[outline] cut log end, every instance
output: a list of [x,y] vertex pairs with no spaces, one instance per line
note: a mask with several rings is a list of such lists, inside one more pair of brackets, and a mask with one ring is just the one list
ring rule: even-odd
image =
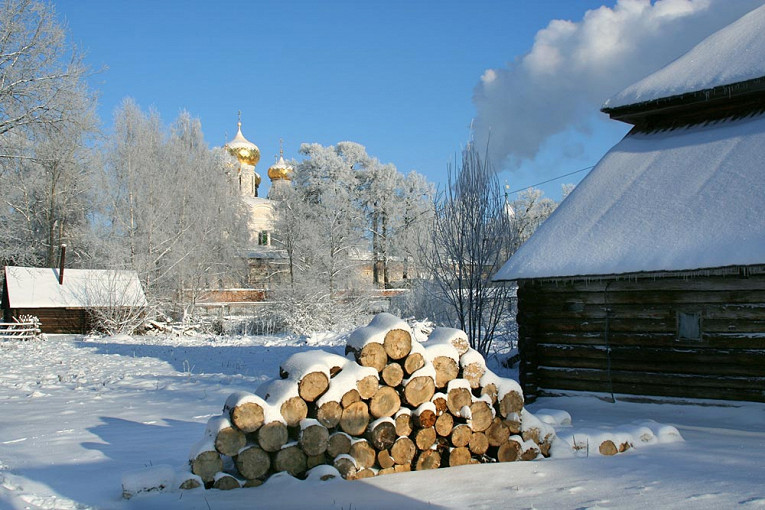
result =
[[324,393],[329,387],[329,378],[322,372],[310,372],[301,378],[298,384],[298,392],[301,398],[307,402],[312,402]]
[[412,343],[411,334],[407,331],[400,329],[394,329],[389,331],[385,336],[383,343],[384,350],[391,359],[398,360],[405,358],[410,353]]

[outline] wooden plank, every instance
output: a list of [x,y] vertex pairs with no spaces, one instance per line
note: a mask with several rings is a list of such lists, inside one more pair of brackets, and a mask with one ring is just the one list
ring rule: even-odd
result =
[[720,349],[704,347],[689,348],[656,347],[634,346],[619,346],[611,345],[610,349],[603,345],[592,346],[582,345],[575,346],[571,345],[539,344],[536,349],[541,364],[547,357],[558,357],[563,359],[586,358],[604,359],[610,354],[612,360],[642,361],[648,364],[659,362],[684,363],[707,363],[712,364],[721,362],[746,366],[755,366],[765,368],[765,350],[759,349]]
[[660,278],[647,278],[624,280],[583,280],[552,282],[526,281],[519,287],[519,294],[537,292],[552,294],[585,293],[601,293],[605,291],[609,293],[657,292],[678,291],[686,292],[691,291],[765,291],[765,275],[755,275],[750,277],[728,276],[697,277],[683,278],[674,277]]
[[539,374],[540,388],[610,392],[664,396],[682,396],[694,398],[735,399],[758,401],[765,401],[765,377],[742,378],[731,377],[722,379],[718,377],[690,376],[674,374],[611,372],[612,382],[608,381],[608,374],[604,371],[594,370],[564,371],[540,367]]

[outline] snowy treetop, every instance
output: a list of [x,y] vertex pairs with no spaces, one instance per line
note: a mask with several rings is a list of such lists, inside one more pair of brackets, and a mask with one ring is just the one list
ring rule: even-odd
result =
[[719,86],[728,85],[758,78],[765,77],[765,5],[745,15],[738,20],[708,37],[688,52],[663,68],[627,88],[605,102],[604,108],[613,108],[710,89]]
[[495,276],[495,280],[507,280],[648,272],[689,270],[765,263],[765,180],[762,173],[762,163],[765,158],[765,115],[657,133],[629,135],[611,149],[583,181],[526,243],[518,250]]

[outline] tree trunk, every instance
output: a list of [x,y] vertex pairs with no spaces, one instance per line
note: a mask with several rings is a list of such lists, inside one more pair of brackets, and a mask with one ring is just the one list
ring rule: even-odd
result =
[[333,459],[340,455],[349,454],[352,440],[348,434],[341,432],[335,432],[329,437],[327,451],[328,456]]
[[333,465],[338,471],[343,479],[350,480],[355,479],[358,469],[356,465],[355,459],[349,456],[344,455],[338,457],[334,459]]
[[436,372],[436,377],[435,384],[437,389],[445,388],[449,382],[457,378],[459,374],[459,367],[457,362],[452,358],[445,356],[436,356],[432,362]]
[[314,422],[313,424],[301,429],[299,439],[299,445],[308,457],[316,456],[322,454],[327,450],[329,439],[329,433],[326,427],[318,423]]
[[500,446],[497,453],[497,460],[500,462],[512,462],[520,460],[522,450],[521,448],[521,444],[516,441],[510,438],[508,441]]
[[377,377],[373,375],[369,375],[356,382],[357,388],[360,398],[364,400],[368,400],[374,396],[378,390],[379,386],[379,381]]
[[487,402],[478,400],[480,401],[473,402],[470,406],[471,412],[471,426],[474,431],[478,432],[482,432],[489,428],[493,421],[493,414],[491,408]]
[[433,379],[428,376],[420,376],[409,379],[404,388],[404,397],[409,406],[415,408],[425,402],[429,402],[435,392],[435,385]]
[[498,447],[507,442],[510,436],[510,431],[506,424],[498,417],[496,417],[485,433],[491,447]]
[[482,455],[486,453],[489,448],[489,444],[488,440],[486,436],[483,432],[473,432],[470,439],[468,446],[470,451],[476,455]]
[[412,343],[411,334],[407,331],[400,329],[394,329],[387,332],[384,338],[383,345],[385,351],[391,360],[400,360],[406,357],[410,354]]
[[200,477],[205,483],[209,483],[213,482],[215,474],[219,472],[223,469],[223,462],[218,451],[205,451],[202,452],[190,461],[192,473]]
[[425,366],[425,359],[421,353],[411,353],[405,358],[404,365],[404,369],[407,374],[410,375]]
[[395,462],[391,455],[389,450],[384,449],[377,452],[377,464],[380,466],[381,470],[390,469],[392,473],[393,471],[392,469],[395,464]]
[[[251,433],[256,431],[264,423],[264,413],[263,406],[266,402],[261,403],[246,401],[237,405],[237,400],[241,400],[244,395],[243,393],[231,395],[227,400],[223,412],[228,413],[233,424],[244,433]],[[251,393],[248,397],[254,400],[261,400]]]
[[301,448],[296,445],[292,445],[281,449],[275,454],[273,462],[273,467],[276,472],[287,472],[293,476],[297,476],[305,472],[307,468],[307,457]]
[[381,386],[372,398],[369,404],[369,411],[374,418],[389,417],[393,416],[401,407],[401,403],[400,398],[396,390],[388,386]]
[[436,422],[436,415],[433,410],[433,406],[430,402],[426,402],[413,411],[412,415],[415,427],[420,428],[429,428],[434,426]]
[[448,465],[451,467],[469,464],[471,459],[471,452],[468,448],[464,447],[457,447],[459,448],[454,448],[449,452]]
[[399,363],[389,363],[383,370],[381,374],[383,380],[386,385],[394,388],[398,386],[402,383],[404,376],[404,371]]
[[346,352],[353,352],[357,362],[362,366],[373,367],[380,373],[388,363],[388,357],[382,344],[373,342],[371,342],[363,346],[360,351],[348,346],[346,348]]
[[414,458],[417,450],[413,441],[407,437],[398,437],[390,449],[390,453],[396,464],[401,465],[410,465]]
[[360,392],[356,389],[351,389],[344,394],[341,399],[341,405],[344,409],[348,407],[352,404],[361,400]]
[[369,468],[375,465],[377,453],[369,442],[363,439],[358,439],[353,442],[350,449],[350,454],[356,461],[358,468]]
[[417,460],[415,469],[418,470],[436,469],[440,467],[441,461],[441,457],[439,452],[435,450],[425,450],[420,453]]
[[461,424],[454,427],[450,436],[451,444],[455,447],[466,447],[469,443],[473,433],[470,427],[464,424]]
[[343,410],[339,425],[343,431],[352,436],[359,436],[364,433],[369,423],[369,410],[367,404],[363,400],[352,404]]
[[461,413],[461,409],[465,406],[470,406],[472,403],[472,395],[469,390],[463,387],[452,387],[447,394],[447,406],[450,413],[457,417],[459,417]]
[[384,450],[390,448],[394,443],[397,437],[395,425],[392,421],[380,420],[371,425],[369,430],[367,432],[366,436],[374,448],[378,450]]
[[434,428],[426,428],[424,429],[419,429],[415,434],[414,442],[418,450],[426,450],[435,444],[437,435]]
[[316,415],[317,420],[324,426],[328,428],[334,428],[339,424],[342,414],[343,409],[340,403],[333,401],[327,401],[318,408]]
[[436,420],[435,425],[435,429],[438,435],[442,437],[449,437],[451,433],[454,426],[454,421],[453,416],[449,413],[442,413]]
[[298,385],[298,391],[301,398],[307,402],[312,402],[329,389],[329,379],[325,373],[321,372],[311,372],[300,378]]
[[256,479],[266,474],[270,468],[271,462],[269,454],[258,446],[252,445],[243,450],[234,458],[235,464],[240,474],[247,479]]
[[300,396],[296,396],[288,399],[283,402],[280,408],[280,413],[287,423],[287,426],[292,427],[297,426],[300,422],[302,420],[306,418],[308,414],[308,407],[305,401]]
[[411,435],[413,428],[413,422],[410,409],[403,408],[395,417],[395,422],[396,432],[399,437]]
[[288,430],[286,425],[280,422],[272,422],[262,426],[257,432],[257,442],[264,451],[271,452],[276,452],[280,450],[282,446],[286,444],[288,440]]
[[522,412],[524,400],[522,395],[515,391],[510,391],[501,398],[499,408],[499,413],[503,418],[507,418],[512,413],[518,413]]

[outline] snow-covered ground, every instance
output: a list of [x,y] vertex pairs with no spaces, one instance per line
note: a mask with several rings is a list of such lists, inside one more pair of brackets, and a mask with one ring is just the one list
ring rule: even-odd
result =
[[[572,416],[574,429],[607,429],[647,419],[676,426],[686,441],[642,446],[610,458],[598,455],[502,464],[489,464],[392,475],[360,481],[299,481],[286,476],[274,476],[263,487],[225,491],[200,489],[141,495],[124,501],[120,482],[124,473],[159,465],[184,466],[191,446],[201,437],[208,417],[220,413],[225,398],[235,390],[252,390],[264,380],[278,376],[278,364],[297,351],[319,348],[342,354],[344,340],[330,337],[310,342],[273,337],[211,338],[119,337],[90,339],[73,336],[51,336],[46,342],[0,343],[0,509],[47,508],[182,509],[287,508],[367,509],[372,508],[733,508],[765,508],[765,405],[752,403],[698,402],[694,404],[608,402],[586,395],[542,399],[528,408],[533,412],[542,409],[566,410]],[[560,429],[560,435],[570,434],[570,429]]]

